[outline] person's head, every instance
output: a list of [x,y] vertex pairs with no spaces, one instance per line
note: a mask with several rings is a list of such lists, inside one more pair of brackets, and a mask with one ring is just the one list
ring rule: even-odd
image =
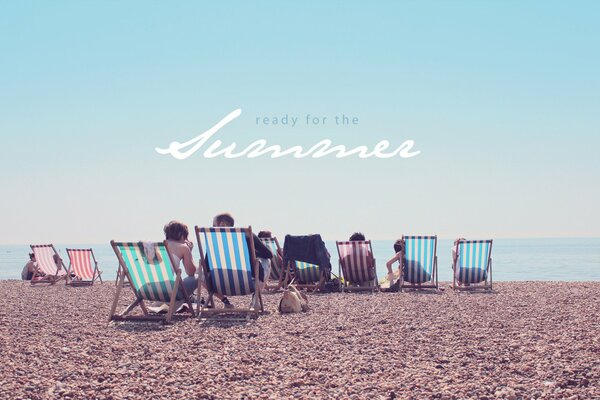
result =
[[234,218],[228,213],[223,213],[216,215],[213,220],[213,227],[233,227],[234,225]]
[[393,246],[395,252],[398,253],[403,251],[404,249],[404,243],[402,239],[397,239]]
[[271,238],[272,236],[271,232],[269,231],[261,231],[258,233],[258,237],[261,238]]
[[359,232],[355,232],[350,236],[349,241],[365,241],[365,237],[363,233]]
[[35,254],[33,253],[29,253],[29,257],[31,261],[35,261]]
[[171,221],[165,225],[163,230],[165,234],[166,239],[169,240],[179,241],[188,239],[189,231],[187,225],[184,224],[178,221]]

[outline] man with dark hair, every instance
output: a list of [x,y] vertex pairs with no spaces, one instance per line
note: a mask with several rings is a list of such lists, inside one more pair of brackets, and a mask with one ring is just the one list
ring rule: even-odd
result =
[[[259,272],[259,277],[261,288],[264,286],[265,277],[270,272],[270,260],[273,256],[273,255],[269,248],[264,245],[257,235],[253,233],[253,240],[256,258],[257,258],[261,265]],[[215,216],[213,220],[213,227],[234,227],[234,218],[228,213],[223,213]],[[252,268],[254,268],[253,264]]]
[[364,234],[360,232],[355,232],[350,236],[349,241],[364,241],[366,240]]

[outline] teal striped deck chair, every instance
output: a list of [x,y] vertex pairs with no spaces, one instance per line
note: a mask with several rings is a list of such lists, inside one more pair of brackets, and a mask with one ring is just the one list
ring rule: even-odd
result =
[[281,256],[281,250],[280,246],[276,237],[271,237],[267,238],[260,238],[261,242],[272,251],[273,257],[270,262],[271,262],[271,268],[269,277],[270,285],[265,285],[265,289],[272,290],[280,290],[284,283],[285,273],[283,266],[283,262]]
[[437,236],[407,236],[403,235],[402,239],[405,245],[402,260],[402,264],[399,289],[400,291],[404,288],[415,289],[438,289],[437,248]]
[[[200,316],[223,313],[243,314],[256,317],[263,311],[263,307],[259,281],[259,270],[260,266],[256,258],[251,227],[245,228],[227,228],[221,227],[201,228],[195,227],[199,251],[209,294],[206,307],[200,309]],[[237,296],[252,295],[252,299],[248,308],[215,308],[214,297],[216,293],[227,296]],[[255,305],[259,303],[260,309]],[[206,254],[202,249],[206,248]]]
[[[120,271],[116,293],[110,313],[109,321],[157,321],[165,323],[169,323],[174,315],[178,291],[183,294],[183,300],[189,305],[187,310],[193,317],[195,314],[191,300],[182,283],[181,270],[173,264],[171,255],[167,248],[166,242],[119,242],[111,241],[111,245],[119,261]],[[125,279],[127,279],[135,295],[135,300],[122,312],[117,315],[116,310]],[[168,303],[169,307],[166,314],[151,314],[144,301],[154,301]],[[129,315],[138,305],[144,315]]]
[[453,267],[453,288],[461,290],[475,290],[479,289],[492,290],[492,260],[491,256],[492,244],[492,240],[469,240],[459,239],[454,248]]

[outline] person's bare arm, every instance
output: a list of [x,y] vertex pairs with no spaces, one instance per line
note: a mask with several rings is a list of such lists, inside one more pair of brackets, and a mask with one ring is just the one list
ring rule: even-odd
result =
[[186,274],[189,276],[194,276],[197,270],[197,266],[195,265],[191,251],[191,249],[187,246],[182,246],[183,250],[183,256],[182,260]]
[[388,270],[388,274],[392,274],[393,273],[392,268],[394,263],[400,260],[401,254],[402,253],[397,253],[396,255],[389,260],[386,264],[387,270]]

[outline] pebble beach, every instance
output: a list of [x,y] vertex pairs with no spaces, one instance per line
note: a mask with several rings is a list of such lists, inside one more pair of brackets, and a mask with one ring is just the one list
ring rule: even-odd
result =
[[[177,319],[170,325],[106,321],[116,288],[113,282],[78,288],[58,284],[50,287],[31,287],[27,281],[0,281],[0,358],[0,399],[164,399],[267,399],[290,398],[380,399],[404,398],[425,399],[600,399],[600,282],[495,282],[493,293],[457,293],[442,282],[443,291],[364,294],[351,293],[309,294],[310,312],[281,315],[275,310],[281,294],[264,294],[266,312],[256,320],[220,322]],[[127,287],[121,308],[134,298]],[[247,305],[247,298],[230,298],[234,305]]]

